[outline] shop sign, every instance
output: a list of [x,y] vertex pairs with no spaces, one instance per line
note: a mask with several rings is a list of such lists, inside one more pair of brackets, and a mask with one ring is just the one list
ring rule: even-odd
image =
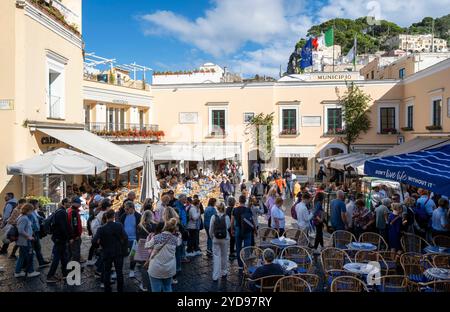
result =
[[59,140],[49,136],[47,137],[42,137],[41,140],[41,144],[44,145],[60,144],[60,141]]

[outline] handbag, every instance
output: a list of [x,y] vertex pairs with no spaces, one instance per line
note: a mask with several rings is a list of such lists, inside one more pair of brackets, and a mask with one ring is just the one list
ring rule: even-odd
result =
[[16,225],[12,225],[9,229],[6,234],[6,238],[11,242],[17,241],[19,236],[19,234],[18,229]]

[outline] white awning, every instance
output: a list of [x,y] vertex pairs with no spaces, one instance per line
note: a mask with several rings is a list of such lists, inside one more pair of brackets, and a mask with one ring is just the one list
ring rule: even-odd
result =
[[362,159],[366,159],[368,155],[357,153],[352,153],[347,155],[349,157],[344,157],[330,162],[330,167],[335,169],[342,170],[346,170],[347,166]]
[[[202,161],[215,160],[232,159],[236,157],[240,158],[241,154],[240,145],[236,144],[208,144],[192,143],[194,144],[186,143],[187,144],[179,143],[175,143],[171,144],[151,144],[150,146],[152,150],[154,161],[178,161],[182,160],[191,161]],[[127,145],[122,145],[129,151],[140,157],[143,157],[148,144],[131,144]]]
[[85,130],[73,129],[38,128],[36,129],[67,144],[85,153],[89,154],[102,160],[119,169],[120,174],[142,166],[143,165],[142,158],[134,154],[129,152],[121,147]]
[[33,157],[7,166],[7,174],[12,175],[40,175],[49,174],[72,175],[93,175],[101,173],[107,169],[107,163],[104,161],[92,156],[64,148],[61,148],[39,155]]
[[275,146],[275,157],[282,158],[310,158],[315,156],[315,146],[305,145],[303,146]]
[[324,157],[323,162],[325,166],[326,167],[328,167],[329,166],[331,162],[340,160],[344,160],[345,159],[353,156],[353,154],[349,153],[351,154],[338,154],[334,156],[325,158]]

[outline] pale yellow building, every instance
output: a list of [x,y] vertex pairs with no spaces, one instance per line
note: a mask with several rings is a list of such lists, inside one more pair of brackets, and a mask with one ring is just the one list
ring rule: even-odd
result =
[[450,58],[450,52],[443,53],[414,53],[405,55],[400,57],[396,56],[378,56],[362,68],[360,70],[361,75],[367,80],[394,79],[403,79],[438,63]]
[[405,51],[414,52],[447,52],[447,41],[444,39],[435,37],[431,34],[420,34],[416,35],[404,34],[400,34],[386,40],[385,44],[391,49],[401,49]]
[[83,66],[81,29],[81,0],[64,1],[64,5],[58,1],[53,1],[65,17],[63,21],[57,19],[51,14],[46,5],[30,1],[2,0],[0,4],[0,19],[2,23],[2,30],[0,34],[0,129],[0,144],[3,148],[0,159],[0,187],[1,195],[11,191],[20,195],[23,183],[19,176],[6,176],[6,165],[28,158],[48,149],[45,139],[41,140],[43,134],[33,130],[40,125],[46,125],[55,128],[83,128],[82,119],[84,113],[80,109],[82,102],[82,86]]

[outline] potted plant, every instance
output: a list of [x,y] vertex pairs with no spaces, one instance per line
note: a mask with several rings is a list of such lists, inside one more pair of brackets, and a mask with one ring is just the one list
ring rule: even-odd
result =
[[436,130],[442,130],[442,126],[440,125],[429,125],[431,126],[426,126],[427,131],[428,130],[433,130],[431,131]]

